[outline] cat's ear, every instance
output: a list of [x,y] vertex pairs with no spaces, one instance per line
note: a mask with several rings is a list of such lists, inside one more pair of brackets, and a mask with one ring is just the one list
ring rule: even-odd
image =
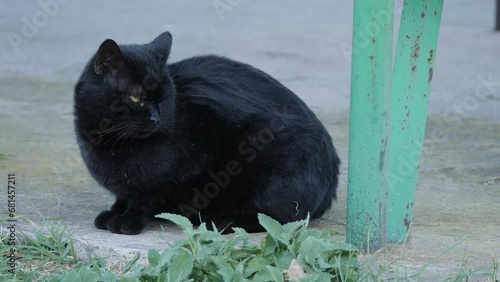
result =
[[152,51],[153,55],[157,58],[162,62],[165,63],[169,55],[172,43],[172,35],[168,31],[161,34],[152,41],[149,45]]
[[120,49],[116,42],[110,39],[106,39],[100,46],[97,52],[94,62],[94,68],[96,74],[104,74],[104,75],[117,72],[124,69],[125,61]]

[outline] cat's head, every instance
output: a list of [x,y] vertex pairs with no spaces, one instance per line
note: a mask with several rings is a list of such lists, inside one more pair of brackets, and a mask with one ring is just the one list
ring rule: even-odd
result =
[[173,122],[175,114],[175,89],[167,69],[166,62],[169,55],[172,42],[172,35],[168,32],[164,32],[148,44],[140,45],[118,45],[115,41],[108,39],[101,44],[97,52],[87,65],[80,79],[75,88],[75,111],[76,123],[81,130],[93,131],[89,138],[93,140],[102,140],[99,136],[113,135],[125,138],[146,138],[168,127]]

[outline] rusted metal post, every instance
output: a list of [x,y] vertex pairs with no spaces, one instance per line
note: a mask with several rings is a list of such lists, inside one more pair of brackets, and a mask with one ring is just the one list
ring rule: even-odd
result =
[[392,89],[390,121],[391,125],[389,148],[389,177],[387,242],[399,242],[407,233],[413,217],[415,193],[421,152],[425,129],[432,77],[442,10],[443,0],[405,0],[402,15],[392,79]]
[[388,182],[386,177],[388,169],[387,144],[387,139],[389,135],[389,114],[392,68],[393,32],[394,0],[354,0],[354,9],[352,61],[349,146],[348,186],[347,207],[347,224],[346,241],[362,249],[375,250],[386,245],[386,223]]

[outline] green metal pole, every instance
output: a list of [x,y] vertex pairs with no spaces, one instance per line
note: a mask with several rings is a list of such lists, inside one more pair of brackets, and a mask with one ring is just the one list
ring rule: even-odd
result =
[[392,80],[391,114],[390,118],[391,124],[389,150],[389,186],[387,224],[387,242],[400,242],[409,229],[413,216],[415,192],[423,140],[425,130],[427,111],[439,30],[443,0],[405,0],[404,3],[399,33]]
[[387,143],[387,138],[389,134],[389,113],[392,69],[393,23],[394,0],[354,0],[354,7],[352,69],[351,81],[349,149],[347,213],[347,228],[346,241],[362,249],[376,250],[386,245],[386,222],[388,182],[386,176],[388,168]]
[[496,22],[495,29],[496,31],[500,31],[500,0],[497,0],[496,3]]

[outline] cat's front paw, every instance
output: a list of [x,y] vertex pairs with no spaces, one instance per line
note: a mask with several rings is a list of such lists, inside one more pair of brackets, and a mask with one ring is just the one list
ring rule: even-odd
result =
[[107,225],[107,229],[113,233],[120,234],[133,235],[140,234],[144,226],[140,219],[125,215],[116,215],[111,219]]
[[117,213],[110,211],[102,211],[95,219],[94,221],[94,225],[99,229],[108,230],[108,225],[113,218],[118,215]]

